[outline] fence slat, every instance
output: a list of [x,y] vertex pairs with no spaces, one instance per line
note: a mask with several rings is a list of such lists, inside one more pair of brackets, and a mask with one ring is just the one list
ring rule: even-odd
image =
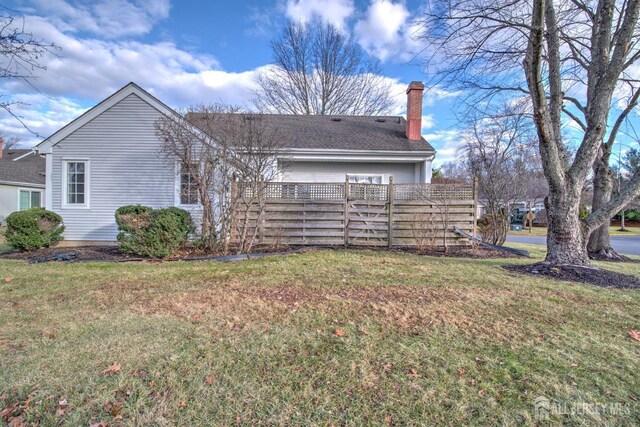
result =
[[[453,245],[468,244],[467,240],[448,230],[444,231],[444,224],[455,225],[468,232],[474,232],[476,223],[477,185],[455,184],[395,184],[391,176],[389,184],[361,184],[349,183],[347,176],[344,183],[301,183],[273,182],[263,183],[261,189],[252,188],[248,183],[236,182],[231,185],[235,200],[240,200],[234,212],[234,229],[231,234],[232,241],[253,233],[243,233],[237,227],[257,228],[259,241],[264,244],[277,243],[296,245],[412,246],[417,244],[416,232],[436,245],[441,245],[443,233],[447,235],[447,243]],[[447,222],[444,221],[443,212],[447,212]],[[262,209],[255,200],[262,200]]]

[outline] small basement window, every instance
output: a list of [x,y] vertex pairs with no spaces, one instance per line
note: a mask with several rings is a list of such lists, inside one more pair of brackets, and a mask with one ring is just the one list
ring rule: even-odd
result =
[[22,211],[32,208],[38,207],[42,207],[42,190],[37,190],[19,189],[19,204],[18,209]]

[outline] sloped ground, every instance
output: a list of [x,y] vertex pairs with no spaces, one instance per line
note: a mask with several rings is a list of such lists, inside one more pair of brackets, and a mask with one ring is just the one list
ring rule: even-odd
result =
[[[553,422],[577,425],[638,425],[640,421],[640,343],[632,334],[640,329],[640,291],[614,290],[509,272],[501,266],[531,264],[533,260],[442,258],[395,252],[326,250],[235,263],[203,262],[151,263],[53,263],[30,265],[22,261],[0,260],[0,414],[4,422],[83,425],[102,422],[112,425],[360,425],[364,424],[535,425],[534,400],[541,396],[566,404],[568,415],[552,415]],[[638,264],[608,264],[606,268],[639,277]]]

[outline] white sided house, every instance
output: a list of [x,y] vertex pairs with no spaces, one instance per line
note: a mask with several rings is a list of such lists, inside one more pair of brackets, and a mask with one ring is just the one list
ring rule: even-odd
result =
[[14,212],[31,208],[44,206],[45,178],[45,160],[30,149],[9,149],[3,151],[1,138],[0,141],[0,225],[4,224],[7,216]]
[[[174,111],[134,83],[130,83],[43,141],[35,149],[46,158],[46,183],[45,198],[46,208],[62,215],[65,226],[64,240],[88,242],[116,241],[117,231],[114,215],[116,209],[124,205],[139,204],[156,208],[174,206],[189,210],[197,221],[199,209],[189,185],[189,176],[180,172],[180,165],[162,151],[163,142],[156,135],[155,123],[159,118],[177,116]],[[414,81],[408,88],[408,120],[398,117],[264,115],[266,122],[278,128],[285,157],[278,163],[280,180],[288,182],[344,182],[347,175],[352,183],[388,183],[390,175],[398,183],[429,183],[431,178],[431,164],[436,151],[420,135],[423,85]]]

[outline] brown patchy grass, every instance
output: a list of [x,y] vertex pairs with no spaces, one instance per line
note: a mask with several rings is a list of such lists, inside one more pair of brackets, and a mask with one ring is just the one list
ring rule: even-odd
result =
[[[528,263],[532,260],[478,260],[437,258],[383,251],[318,251],[236,263],[200,262],[113,264],[101,263],[28,265],[18,261],[0,261],[0,408],[16,408],[11,417],[44,425],[64,423],[74,425],[102,421],[112,424],[246,425],[360,425],[365,424],[534,425],[533,400],[540,395],[566,402],[611,404],[623,402],[626,412],[554,416],[553,421],[576,425],[637,425],[640,421],[639,392],[640,344],[629,336],[630,329],[640,329],[640,291],[617,291],[514,274],[501,268],[504,264]],[[637,265],[614,264],[608,268],[638,276]],[[110,375],[101,373],[117,360],[123,370]],[[62,396],[70,405],[56,416]],[[542,255],[536,247],[530,247],[536,257]]]

